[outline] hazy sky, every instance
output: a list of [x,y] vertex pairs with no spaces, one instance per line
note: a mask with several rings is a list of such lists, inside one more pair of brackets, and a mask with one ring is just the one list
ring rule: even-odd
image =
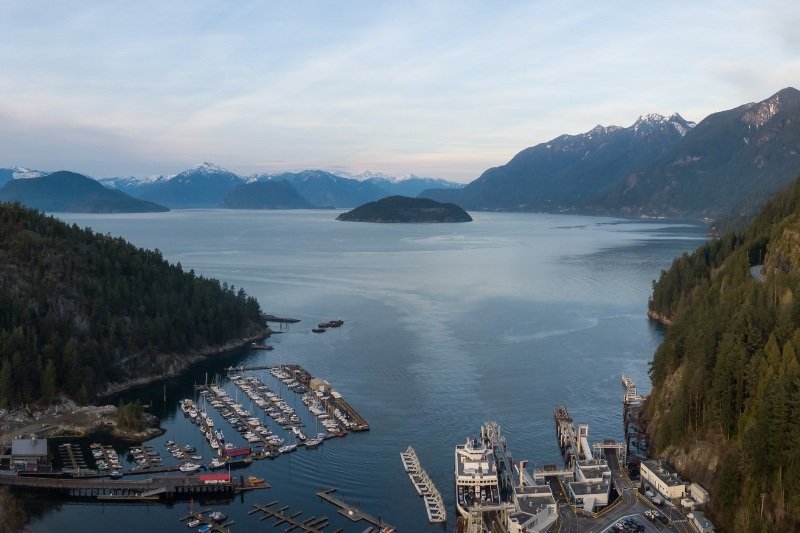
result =
[[189,1],[66,1],[0,0],[3,42],[0,46],[0,166],[23,165],[42,170],[70,169],[96,176],[173,173],[207,160],[243,174],[267,170],[319,168],[437,176],[469,182],[488,167],[503,164],[519,150],[565,133],[581,133],[599,124],[629,126],[644,112],[679,113],[697,122],[710,113],[766,98],[786,86],[800,86],[800,3],[796,0],[756,1],[582,2],[524,0],[520,2],[385,2],[380,0],[327,2]]

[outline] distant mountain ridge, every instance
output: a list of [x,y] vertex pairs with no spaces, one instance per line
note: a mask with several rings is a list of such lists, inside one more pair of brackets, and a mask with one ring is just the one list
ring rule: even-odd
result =
[[455,201],[468,208],[486,210],[518,210],[575,211],[584,207],[587,200],[604,194],[634,171],[662,155],[681,140],[695,125],[676,113],[668,117],[657,114],[644,115],[628,128],[598,125],[589,131],[578,135],[564,135],[521,151],[505,165],[488,169],[477,179],[460,190],[427,190],[421,195],[443,201]]
[[578,212],[635,216],[665,216],[701,218],[752,214],[774,192],[791,181],[800,169],[800,91],[787,87],[765,100],[712,114],[696,125],[677,114],[667,117],[655,114],[644,115],[628,128],[598,126],[580,135],[564,135],[521,151],[505,165],[489,169],[462,190],[428,189],[419,195],[443,201],[454,201],[469,209],[523,211]]
[[147,201],[134,198],[122,192],[108,189],[93,179],[76,173],[65,171],[60,171],[40,176],[16,179],[7,182],[0,190],[0,202],[18,202],[26,206],[48,212],[76,212],[99,213],[145,212],[168,211],[166,207]]
[[225,198],[222,203],[222,207],[233,209],[311,209],[315,207],[306,200],[289,182],[281,180],[273,181],[255,181],[238,185]]
[[251,177],[250,181],[285,181],[289,183],[311,204],[322,207],[352,207],[390,195],[386,191],[370,183],[342,177],[323,170],[307,170],[300,172],[287,172],[275,175],[256,175]]
[[244,180],[233,172],[208,162],[205,162],[192,168],[167,179],[155,179],[151,185],[139,195],[140,198],[162,204],[172,208],[199,208],[218,207],[226,196],[238,185],[243,184]]
[[23,167],[16,166],[12,168],[0,168],[0,187],[9,181],[16,179],[21,179],[41,177],[47,174],[47,173],[35,170],[33,170]]
[[754,214],[769,197],[792,181],[800,170],[800,91],[787,87],[762,102],[746,104],[733,109],[712,114],[702,121],[666,155],[649,166],[629,175],[625,182],[617,184],[599,203],[613,209],[650,214],[707,216],[713,218],[727,214]]
[[[156,200],[172,208],[199,207],[220,207],[233,189],[244,183],[282,180],[290,183],[310,205],[322,207],[351,207],[396,194],[415,196],[424,190],[432,187],[457,188],[464,185],[437,178],[426,178],[414,176],[394,177],[385,174],[368,172],[356,175],[343,172],[332,172],[314,169],[295,172],[263,172],[244,177],[213,164],[207,162],[176,175],[159,175],[140,177],[133,176],[100,178],[100,182],[110,188],[121,190],[135,197]],[[203,188],[216,188],[214,193],[198,197]]]

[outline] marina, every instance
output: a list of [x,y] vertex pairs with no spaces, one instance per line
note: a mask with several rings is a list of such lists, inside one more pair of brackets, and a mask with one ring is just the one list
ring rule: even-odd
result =
[[434,523],[442,523],[446,522],[446,509],[440,493],[422,466],[414,449],[410,445],[406,451],[400,454],[404,469],[407,473],[418,494],[423,498],[429,522]]
[[271,372],[275,371],[287,377],[282,379],[294,380],[316,395],[321,405],[329,415],[335,416],[345,427],[348,431],[359,432],[369,430],[369,424],[327,381],[314,377],[301,366],[294,364],[229,367],[226,370],[229,375],[242,374],[266,370]]

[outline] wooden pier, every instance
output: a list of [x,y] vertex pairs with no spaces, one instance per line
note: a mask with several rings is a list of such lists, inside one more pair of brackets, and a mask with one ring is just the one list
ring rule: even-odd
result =
[[386,532],[395,531],[395,527],[383,521],[380,517],[377,518],[365,512],[332,495],[337,490],[332,488],[317,493],[317,496],[339,508],[339,514],[346,517],[352,521],[357,522],[363,520],[373,525],[378,527],[379,531]]
[[232,498],[236,489],[235,483],[231,482],[208,484],[202,481],[199,476],[178,476],[150,477],[143,479],[133,479],[114,480],[106,478],[94,478],[90,479],[31,476],[0,475],[0,486],[7,486],[12,489],[57,493],[71,497],[105,500],[114,499],[126,499],[130,501],[143,501],[147,499],[169,500],[199,498]]
[[[647,396],[640,395],[633,380],[622,374],[621,378],[625,393],[623,400],[623,416],[625,447],[625,456],[636,468],[642,457],[646,457],[649,446],[649,436],[646,430],[647,419],[644,410],[644,401]],[[631,452],[631,446],[635,448],[635,452]]]
[[272,527],[277,527],[287,523],[290,527],[284,530],[287,533],[297,529],[307,533],[323,533],[324,528],[329,525],[329,521],[327,517],[313,517],[300,521],[299,516],[303,513],[300,511],[288,514],[289,505],[278,508],[274,508],[279,502],[277,500],[264,504],[255,504],[252,510],[247,513],[251,515],[260,512],[264,513],[260,520],[265,520],[269,518],[277,518]]
[[441,523],[446,522],[446,508],[444,504],[440,493],[421,464],[415,451],[410,445],[405,452],[400,453],[404,468],[419,495],[423,497],[428,518],[430,523]]
[[89,470],[82,451],[79,445],[75,445],[68,443],[60,444],[58,448],[64,471],[65,470],[75,472],[79,472]]
[[270,322],[284,324],[288,324],[297,323],[301,321],[298,319],[287,317],[282,317],[270,314],[265,314],[261,316],[266,322]]

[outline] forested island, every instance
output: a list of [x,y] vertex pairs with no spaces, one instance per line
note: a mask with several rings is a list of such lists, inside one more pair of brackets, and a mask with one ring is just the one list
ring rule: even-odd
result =
[[0,391],[0,409],[34,402],[47,406],[59,393],[84,404],[99,395],[180,372],[195,361],[261,337],[266,333],[258,302],[240,289],[168,263],[158,250],[147,250],[133,246],[121,238],[97,234],[16,204],[0,204]]
[[442,203],[426,198],[413,198],[397,195],[364,204],[350,211],[340,214],[336,219],[342,221],[389,223],[443,223],[466,222],[472,221],[470,215],[460,207],[451,203]]
[[713,488],[713,513],[716,521],[731,531],[790,531],[800,526],[800,413],[800,183],[800,179],[770,200],[752,223],[742,232],[730,233],[676,259],[654,286],[649,315],[671,324],[650,368],[654,390],[647,402],[652,454],[669,457],[684,474]]

